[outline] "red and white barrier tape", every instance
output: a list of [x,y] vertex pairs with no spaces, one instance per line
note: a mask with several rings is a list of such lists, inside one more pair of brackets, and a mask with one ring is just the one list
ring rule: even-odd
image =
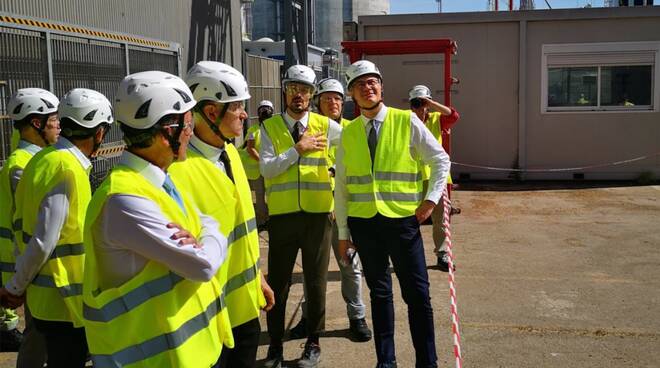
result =
[[448,265],[449,290],[450,292],[450,309],[451,317],[454,348],[455,364],[456,368],[462,368],[461,341],[459,327],[459,321],[457,309],[457,304],[456,291],[454,283],[454,268],[451,235],[449,218],[450,218],[451,203],[448,197],[448,192],[446,188],[443,195],[443,221],[445,237],[447,243]]

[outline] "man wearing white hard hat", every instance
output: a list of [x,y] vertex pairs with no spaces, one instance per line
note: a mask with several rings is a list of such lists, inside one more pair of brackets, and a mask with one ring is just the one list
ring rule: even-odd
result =
[[87,346],[82,321],[82,286],[85,255],[83,245],[83,228],[86,211],[91,195],[89,176],[92,165],[89,159],[98,149],[113,120],[111,105],[107,98],[97,91],[82,88],[69,91],[63,98],[59,106],[61,136],[55,144],[40,151],[27,165],[17,188],[14,221],[20,224],[14,234],[21,255],[16,259],[16,273],[0,292],[16,296],[27,295],[27,304],[34,321],[35,328],[45,336],[47,352],[47,366],[52,367],[84,367],[87,356]]
[[[450,165],[448,156],[420,119],[409,110],[401,110],[386,106],[382,99],[383,84],[381,73],[371,61],[359,60],[346,69],[347,87],[362,114],[344,128],[337,154],[335,198],[340,253],[347,261],[349,248],[357,248],[370,294],[375,347],[378,368],[391,368],[397,366],[394,342],[394,310],[391,275],[389,271],[390,260],[398,279],[403,299],[408,307],[408,317],[416,359],[415,367],[437,367],[435,344],[433,312],[430,300],[428,275],[419,224],[429,217],[442,195]],[[423,197],[421,170],[423,163],[431,166],[428,194]]]
[[268,330],[270,337],[270,345],[266,362],[266,367],[278,367],[283,358],[283,347],[285,312],[291,277],[298,250],[301,250],[307,300],[307,341],[298,366],[304,368],[317,367],[320,360],[319,336],[325,325],[325,303],[328,265],[331,243],[332,213],[334,206],[329,170],[328,143],[332,146],[338,144],[342,126],[331,119],[309,111],[311,98],[315,88],[316,74],[311,68],[301,65],[293,65],[286,71],[282,83],[286,106],[286,111],[265,121],[261,130],[260,168],[265,180],[270,219],[268,228],[269,234],[268,280],[275,293],[276,304],[268,314]]
[[255,124],[248,129],[246,135],[246,142],[243,157],[246,157],[243,161],[244,167],[249,180],[251,189],[255,191],[255,210],[258,227],[260,231],[266,227],[268,216],[268,211],[265,198],[265,187],[264,180],[260,173],[259,166],[259,159],[260,161],[259,151],[261,144],[261,140],[260,131],[262,123],[273,116],[274,110],[274,106],[272,102],[268,100],[261,100],[257,108],[258,124]]
[[[17,250],[15,246],[12,223],[15,210],[15,193],[19,182],[25,168],[34,155],[44,147],[57,141],[60,131],[59,119],[57,113],[59,101],[51,92],[38,88],[27,88],[19,90],[10,97],[7,110],[14,126],[13,132],[17,134],[16,148],[7,159],[0,173],[0,203],[4,204],[0,210],[0,262],[2,274],[2,285],[8,282],[14,274],[15,260]],[[46,355],[45,339],[35,328],[28,308],[25,308],[25,328],[22,335],[16,328],[18,323],[18,315],[11,308],[2,308],[2,331],[0,331],[0,346],[3,351],[18,351],[17,368],[41,366],[45,363]]]
[[[411,109],[430,131],[442,146],[442,136],[443,132],[449,132],[451,128],[459,118],[459,114],[454,108],[448,107],[432,99],[430,90],[427,86],[421,85],[416,85],[409,92],[409,100]],[[437,265],[440,270],[447,273],[449,266],[448,262],[447,245],[445,238],[443,222],[443,212],[444,206],[440,203],[434,210],[431,215],[433,231],[432,231],[435,248],[434,251],[437,257]],[[425,192],[427,190],[430,173],[430,167],[425,165],[422,173],[424,182]],[[452,183],[451,174],[446,181],[450,186]]]
[[[354,341],[363,342],[369,341],[373,333],[369,330],[366,320],[366,309],[362,299],[362,273],[360,268],[359,257],[354,256],[348,264],[344,263],[338,251],[338,242],[336,222],[333,220],[332,248],[339,267],[341,278],[341,292],[346,305],[346,309],[349,322],[349,330]],[[320,114],[340,123],[344,128],[350,121],[342,117],[344,98],[344,89],[340,81],[332,78],[325,78],[318,82],[313,99],[314,103]],[[302,315],[300,322],[291,330],[291,337],[296,338],[306,337],[306,300],[301,303]],[[330,147],[329,152],[331,177],[334,173],[336,147]]]
[[224,368],[250,368],[255,364],[260,332],[259,314],[262,309],[268,312],[274,301],[273,293],[264,278],[259,266],[259,240],[249,184],[237,149],[230,141],[242,133],[243,120],[247,119],[245,104],[250,98],[247,81],[241,73],[229,65],[212,61],[201,61],[194,65],[187,74],[186,81],[197,103],[193,111],[194,135],[190,141],[186,160],[174,163],[169,170],[177,187],[189,193],[194,203],[202,213],[212,216],[220,225],[220,231],[229,239],[227,259],[216,276],[220,284],[225,289],[224,299],[232,330],[234,348],[223,348],[219,367]]
[[86,272],[84,278],[82,306],[87,339],[94,367],[216,367],[223,344],[232,345],[231,330],[225,308],[223,292],[215,276],[227,255],[227,240],[219,231],[219,224],[211,217],[200,214],[187,193],[176,187],[168,174],[168,169],[175,160],[185,160],[188,141],[192,135],[192,108],[196,105],[192,93],[184,81],[174,75],[157,71],[147,71],[126,76],[120,84],[116,95],[115,112],[127,146],[118,163],[95,192],[91,200],[85,221]]

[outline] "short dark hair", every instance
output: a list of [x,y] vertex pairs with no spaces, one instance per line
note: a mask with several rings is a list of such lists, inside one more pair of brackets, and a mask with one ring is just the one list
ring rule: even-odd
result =
[[102,128],[105,129],[110,125],[106,123],[103,123],[91,128],[84,127],[80,125],[73,120],[67,117],[62,117],[60,120],[61,135],[70,140],[81,140],[89,138],[95,135],[98,130]]
[[153,145],[155,136],[162,131],[165,122],[171,121],[171,114],[161,117],[157,123],[150,127],[145,129],[139,129],[133,128],[125,124],[119,124],[120,128],[123,133],[123,138],[128,148],[147,148]]
[[13,123],[13,127],[19,131],[19,132],[24,130],[32,126],[31,121],[35,118],[39,118],[41,122],[42,126],[46,120],[48,115],[41,114],[35,113],[31,113],[33,114],[28,114],[27,116],[20,120],[15,120]]

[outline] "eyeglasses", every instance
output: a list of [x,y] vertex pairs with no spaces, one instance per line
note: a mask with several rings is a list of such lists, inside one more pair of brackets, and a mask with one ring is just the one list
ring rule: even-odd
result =
[[245,105],[243,101],[239,101],[235,102],[231,102],[228,107],[227,110],[233,112],[234,112],[240,109],[245,109]]
[[366,87],[373,88],[378,85],[380,84],[380,80],[377,78],[369,78],[369,79],[358,81],[355,82],[355,86],[356,86],[361,89],[363,89]]
[[312,93],[312,87],[307,85],[295,84],[291,83],[286,85],[285,89],[286,93],[290,95],[294,95],[299,93],[303,95],[308,95]]
[[175,115],[165,123],[161,125],[163,129],[177,129],[182,128],[181,131],[188,130],[193,130],[194,128],[194,121],[188,122],[183,122],[184,117],[183,116],[179,117],[178,115]]

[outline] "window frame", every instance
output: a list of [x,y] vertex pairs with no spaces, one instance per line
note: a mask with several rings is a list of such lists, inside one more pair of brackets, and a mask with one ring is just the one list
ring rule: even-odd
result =
[[[549,44],[542,45],[541,86],[541,114],[588,113],[609,113],[656,112],[660,111],[660,41],[652,41],[648,42],[619,42],[597,43]],[[651,105],[633,106],[601,106],[601,68],[615,66],[638,66],[640,65],[650,65],[652,70],[651,91]],[[550,68],[559,68],[563,67],[597,67],[597,106],[558,106],[552,107],[548,106],[548,76]],[[590,60],[599,54],[608,55],[607,60],[602,62],[570,63],[570,60]],[[567,63],[549,64],[548,57],[566,58]],[[653,57],[653,62],[641,60],[645,57]],[[638,57],[640,61],[633,61]]]

